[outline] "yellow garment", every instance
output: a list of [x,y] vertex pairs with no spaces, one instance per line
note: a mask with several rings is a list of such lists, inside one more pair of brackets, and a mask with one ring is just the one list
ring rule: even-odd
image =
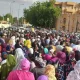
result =
[[55,74],[55,67],[52,65],[47,65],[45,71],[45,75],[49,76],[48,77],[48,80],[57,80]]
[[32,32],[34,32],[34,28],[32,28]]
[[70,53],[72,50],[72,48],[67,46],[66,47],[67,51]]
[[56,47],[54,46],[52,46],[53,50],[56,51]]
[[26,48],[31,48],[31,41],[29,39],[25,41],[24,44],[26,46],[28,47]]

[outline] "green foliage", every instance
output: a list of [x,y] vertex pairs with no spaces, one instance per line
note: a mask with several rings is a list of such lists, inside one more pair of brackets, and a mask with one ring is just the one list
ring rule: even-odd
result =
[[20,25],[24,23],[23,22],[24,18],[22,17],[19,18],[19,23]]
[[9,19],[9,23],[13,23],[13,19],[12,15],[8,13],[8,15],[7,13],[4,17],[4,19],[6,22],[8,18]]
[[33,5],[28,8],[30,9],[25,9],[24,12],[24,16],[26,20],[30,23],[35,26],[48,27],[53,27],[55,25],[56,21],[56,20],[61,13],[61,12],[60,8],[54,6],[54,3],[56,2],[51,2],[55,0],[53,0],[50,2],[42,2],[44,3],[37,2],[33,4]]
[[17,17],[14,17],[13,19],[13,23],[17,23],[18,19],[17,21]]
[[4,20],[3,19],[2,15],[1,17],[0,15],[0,21]]

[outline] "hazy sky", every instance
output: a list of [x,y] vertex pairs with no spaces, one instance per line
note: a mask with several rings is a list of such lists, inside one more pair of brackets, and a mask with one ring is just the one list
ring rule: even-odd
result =
[[[6,13],[10,13],[10,7],[11,9],[11,14],[14,16],[18,16],[18,11],[19,13],[19,17],[23,16],[23,9],[26,8],[27,8],[35,2],[38,1],[42,2],[47,0],[0,0],[0,15],[5,15]],[[58,1],[69,1],[80,2],[80,0],[55,0]],[[12,1],[15,1],[13,4]],[[20,5],[23,4],[25,5]],[[20,7],[20,11],[19,9]]]

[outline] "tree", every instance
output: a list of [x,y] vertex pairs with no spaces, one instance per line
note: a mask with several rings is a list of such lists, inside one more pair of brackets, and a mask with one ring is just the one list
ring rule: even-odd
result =
[[24,18],[30,23],[35,26],[48,27],[53,27],[55,25],[56,21],[56,20],[61,13],[61,9],[59,7],[55,7],[54,4],[55,3],[54,0],[53,0],[49,2],[42,2],[44,3],[37,2],[33,4],[33,5],[28,8],[30,9],[25,9],[24,12]]
[[23,16],[22,18],[21,16],[19,19],[19,24],[22,25],[24,20]]
[[7,13],[4,17],[4,20],[10,22],[8,23],[13,23],[13,19],[12,15],[8,13],[8,15]]
[[18,22],[17,17],[14,17],[13,19],[13,23],[17,23]]
[[4,20],[3,19],[2,15],[1,17],[0,15],[0,21]]

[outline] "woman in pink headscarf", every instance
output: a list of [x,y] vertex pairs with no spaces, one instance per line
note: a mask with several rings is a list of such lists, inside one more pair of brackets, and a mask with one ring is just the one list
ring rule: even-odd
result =
[[8,80],[35,80],[33,73],[32,73],[29,71],[30,67],[30,63],[27,59],[23,59],[20,61],[20,65],[21,69],[19,70],[15,70],[11,72],[10,73],[7,79]]

